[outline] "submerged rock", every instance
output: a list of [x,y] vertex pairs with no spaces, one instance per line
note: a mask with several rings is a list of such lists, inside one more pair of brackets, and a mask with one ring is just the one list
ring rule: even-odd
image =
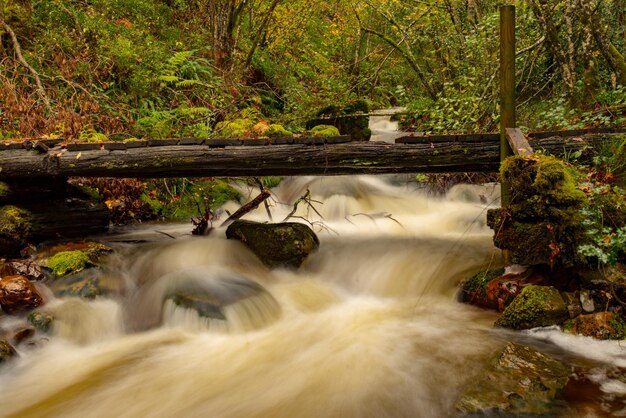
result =
[[8,342],[4,340],[0,340],[0,365],[6,362],[17,355],[17,354],[15,350]]
[[52,326],[54,320],[54,316],[50,313],[46,312],[33,312],[28,315],[27,319],[30,324],[37,330],[44,333],[48,333]]
[[619,340],[626,339],[626,322],[618,315],[612,312],[598,312],[598,313],[586,315],[581,315],[573,319],[566,322],[563,326],[564,331],[568,333],[587,336],[602,340]]
[[49,285],[51,289],[57,297],[78,297],[88,299],[94,299],[99,296],[104,296],[112,293],[117,290],[117,284],[113,278],[103,275],[99,269],[95,268],[91,268],[71,275],[66,276],[56,280]]
[[465,416],[541,416],[554,413],[554,400],[567,383],[569,379],[570,369],[558,361],[547,356],[531,348],[509,343],[495,358],[479,377],[473,380],[462,395],[456,406],[457,410]]
[[533,286],[524,287],[522,291],[504,311],[498,320],[496,321],[495,326],[515,329],[526,329],[554,325],[559,325],[569,318],[567,306],[561,295],[555,288],[547,286]]
[[44,300],[35,287],[26,277],[20,276],[10,276],[0,279],[0,306],[4,312],[10,314],[29,311],[42,305]]
[[319,247],[319,241],[316,235],[308,226],[298,223],[285,223],[267,224],[241,220],[237,220],[228,227],[226,233],[227,238],[241,241],[257,255],[263,263],[272,268],[283,266],[297,268],[301,265],[308,255]]
[[[261,285],[245,277],[237,275],[211,276],[201,277],[201,270],[196,271],[190,270],[173,275],[175,286],[165,295],[163,314],[165,322],[173,322],[179,324],[182,320],[187,326],[194,323],[213,328],[245,330],[256,329],[274,321],[280,316],[281,310],[280,306],[273,296]],[[199,322],[188,317],[185,311],[194,311],[197,315]]]

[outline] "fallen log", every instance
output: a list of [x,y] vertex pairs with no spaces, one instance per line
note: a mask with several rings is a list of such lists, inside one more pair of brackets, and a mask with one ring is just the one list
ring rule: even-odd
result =
[[[401,144],[392,144],[376,142],[360,142],[318,145],[274,145],[270,147],[250,147],[242,146],[215,148],[199,145],[144,147],[121,150],[93,150],[38,153],[33,150],[10,150],[0,151],[0,179],[83,176],[88,177],[138,177],[142,178],[183,177],[293,175],[328,175],[351,174],[471,172],[494,172],[499,170],[499,144],[491,139],[479,142],[469,142]],[[560,156],[582,149],[590,150],[613,135],[591,135],[579,138],[548,138],[529,141],[532,148]]]

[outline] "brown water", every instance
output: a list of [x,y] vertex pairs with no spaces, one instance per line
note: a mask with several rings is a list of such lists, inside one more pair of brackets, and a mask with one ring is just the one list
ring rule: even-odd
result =
[[[500,264],[499,252],[492,246],[492,233],[485,225],[486,208],[498,202],[497,186],[457,186],[442,198],[429,197],[405,177],[288,178],[273,192],[272,211],[274,220],[282,220],[294,203],[309,188],[319,214],[301,204],[295,220],[310,223],[321,239],[320,248],[299,271],[269,270],[239,243],[226,240],[222,229],[205,238],[189,238],[190,225],[149,225],[124,232],[108,239],[155,241],[146,244],[122,245],[106,267],[107,274],[120,290],[120,295],[90,302],[76,299],[55,299],[44,308],[57,316],[52,336],[34,348],[20,347],[20,358],[0,371],[0,417],[165,417],[373,417],[454,417],[454,405],[463,387],[470,383],[493,352],[511,339],[522,340],[577,365],[576,383],[568,389],[562,417],[625,416],[626,385],[619,379],[626,364],[626,352],[621,344],[565,335],[553,328],[518,334],[492,330],[491,326],[497,315],[456,302],[457,282],[483,268]],[[207,320],[190,311],[161,302],[169,290],[183,285],[210,291],[223,300],[237,300],[251,288],[241,285],[244,277],[268,290],[226,307],[223,320]],[[261,221],[268,220],[264,207],[246,217]]]

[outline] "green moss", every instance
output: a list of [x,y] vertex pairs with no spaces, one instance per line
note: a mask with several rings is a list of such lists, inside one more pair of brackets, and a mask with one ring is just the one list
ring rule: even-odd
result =
[[464,293],[471,295],[475,294],[479,294],[484,296],[486,293],[486,287],[488,283],[492,280],[502,276],[504,273],[504,268],[499,269],[482,271],[478,273],[462,283],[461,288]]
[[77,250],[75,251],[64,251],[56,254],[48,260],[48,266],[52,271],[55,276],[62,276],[71,273],[80,271],[93,264],[88,255],[81,251]]
[[15,236],[20,236],[26,234],[30,229],[31,225],[30,218],[31,216],[29,212],[15,206],[7,205],[0,208],[0,234]]
[[240,118],[232,121],[224,121],[217,124],[215,128],[215,131],[218,137],[227,138],[239,138],[243,137],[253,128],[255,124],[253,120],[249,119],[244,119]]
[[4,182],[0,182],[0,197],[5,197],[11,193],[11,188],[8,184]]
[[339,130],[335,127],[331,125],[317,125],[310,130],[309,129],[308,134],[315,136],[327,137],[338,136],[340,135]]
[[164,207],[163,203],[157,199],[153,199],[149,197],[147,193],[142,193],[140,197],[140,200],[145,203],[150,207],[150,209],[154,215],[160,215]]
[[559,293],[555,288],[547,286],[527,286],[522,291],[504,311],[501,316],[496,322],[495,326],[516,329],[524,329],[559,324],[565,321],[568,317],[567,308],[562,298]]
[[614,331],[609,337],[609,339],[616,340],[621,340],[626,339],[626,322],[619,316],[615,315],[614,318],[609,321],[609,326],[613,327]]
[[281,125],[279,124],[270,124],[265,134],[266,136],[270,137],[291,136],[292,134],[293,133],[286,129]]

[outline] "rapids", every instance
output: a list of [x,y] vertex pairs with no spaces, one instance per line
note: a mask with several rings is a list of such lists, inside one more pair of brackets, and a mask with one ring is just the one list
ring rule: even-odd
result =
[[[310,189],[315,210],[302,203],[294,220],[310,223],[320,238],[320,248],[299,271],[266,269],[241,243],[225,240],[223,229],[217,229],[207,238],[190,238],[191,224],[146,225],[101,238],[117,243],[117,250],[104,269],[121,290],[118,296],[96,300],[54,299],[44,307],[57,318],[51,337],[34,347],[20,346],[19,358],[0,370],[0,417],[130,417],[286,417],[453,417],[454,405],[463,386],[470,383],[493,352],[514,337],[559,353],[571,352],[574,359],[585,358],[584,339],[565,335],[550,329],[517,334],[491,329],[497,314],[456,302],[457,282],[482,268],[501,265],[499,252],[492,246],[492,232],[485,225],[486,208],[499,204],[497,185],[454,186],[444,197],[431,197],[407,176],[321,178],[303,177],[286,179],[273,191],[272,212],[274,221],[280,221],[291,211],[294,201]],[[162,301],[169,289],[182,286],[207,289],[229,302],[222,320],[210,320]],[[623,384],[609,376],[610,363],[624,355],[619,345],[598,341],[591,363],[596,384],[613,393],[626,392]],[[245,217],[252,220],[268,221],[264,207]],[[577,415],[565,406],[563,417]],[[148,241],[141,244],[124,244],[130,241]]]

